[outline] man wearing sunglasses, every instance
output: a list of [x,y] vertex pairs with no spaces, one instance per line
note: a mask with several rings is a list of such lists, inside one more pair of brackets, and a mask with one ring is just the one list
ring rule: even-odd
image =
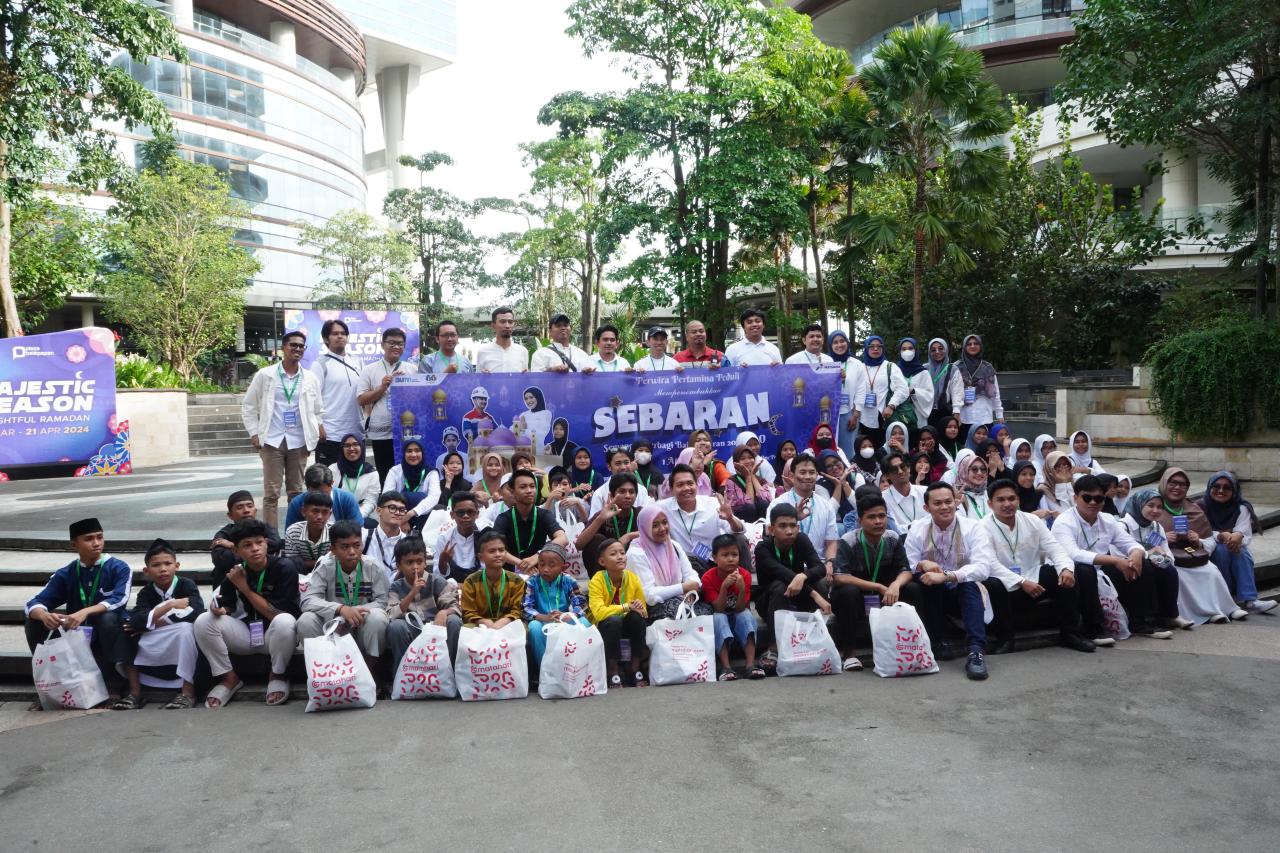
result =
[[309,455],[326,436],[322,421],[324,414],[321,383],[315,375],[301,367],[300,362],[306,347],[306,336],[297,330],[286,333],[282,340],[282,358],[280,362],[263,368],[256,373],[242,402],[242,421],[253,445],[259,452],[263,468],[264,495],[262,521],[278,530],[278,506],[283,478],[288,499],[292,499],[304,490],[303,475]]
[[1158,639],[1172,638],[1172,631],[1158,629],[1154,622],[1157,588],[1157,569],[1146,557],[1145,550],[1114,517],[1100,511],[1106,498],[1102,483],[1093,475],[1083,475],[1074,482],[1074,507],[1060,515],[1053,524],[1052,531],[1074,562],[1085,632],[1092,636],[1096,646],[1112,646],[1115,641],[1104,630],[1102,609],[1098,595],[1098,569],[1104,571],[1114,586],[1128,618],[1130,632]]

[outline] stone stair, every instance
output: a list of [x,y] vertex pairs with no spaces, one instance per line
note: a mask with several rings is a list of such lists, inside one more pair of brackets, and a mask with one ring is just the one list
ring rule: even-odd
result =
[[188,403],[188,434],[189,452],[192,457],[229,455],[234,454],[251,454],[255,451],[250,445],[241,420],[241,394],[204,394],[191,396]]

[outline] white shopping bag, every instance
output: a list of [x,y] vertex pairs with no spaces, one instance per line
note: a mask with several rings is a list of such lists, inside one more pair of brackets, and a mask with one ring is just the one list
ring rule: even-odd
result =
[[1119,600],[1118,593],[1111,580],[1100,567],[1097,571],[1099,600],[1104,614],[1104,623],[1103,628],[1107,635],[1117,640],[1127,640],[1131,635],[1126,612]]
[[517,620],[497,630],[484,626],[462,627],[455,665],[455,679],[458,695],[465,701],[473,701],[524,698],[528,695],[528,665],[525,648],[526,644],[525,625]]
[[646,629],[646,642],[650,650],[649,677],[652,684],[663,685],[713,681],[714,633],[713,616],[694,616],[692,602],[687,598],[680,604],[675,619],[659,619]]
[[777,676],[827,675],[841,671],[839,654],[827,628],[825,618],[819,613],[796,612],[788,610],[776,610],[774,629],[778,654]]
[[598,629],[584,620],[565,613],[559,621],[548,624],[545,629],[546,645],[541,664],[538,693],[544,699],[573,698],[605,694],[607,690],[607,674],[603,641]]
[[446,628],[433,623],[424,625],[416,613],[410,612],[405,620],[419,628],[420,632],[407,649],[395,674],[391,695],[392,700],[434,698],[454,698],[457,694],[454,681],[453,665],[449,657]]
[[303,644],[307,679],[308,701],[305,712],[349,708],[372,707],[376,700],[376,685],[354,638],[348,634],[337,634],[337,628],[346,621],[339,618],[327,623],[322,636],[305,639]]
[[930,639],[914,607],[900,601],[892,605],[872,609],[869,614],[873,650],[874,670],[882,678],[935,673],[940,670],[932,653]]
[[109,698],[102,674],[94,658],[85,632],[78,630],[65,631],[55,628],[44,642],[37,645],[32,656],[33,681],[43,710],[94,708]]
[[430,548],[432,553],[438,553],[440,549],[439,544],[441,539],[457,527],[448,509],[433,509],[427,516],[421,528],[421,537],[424,543]]

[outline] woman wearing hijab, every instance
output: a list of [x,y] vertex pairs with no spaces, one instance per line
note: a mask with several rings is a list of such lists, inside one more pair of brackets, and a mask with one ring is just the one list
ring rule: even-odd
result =
[[653,463],[653,445],[647,438],[637,438],[632,442],[631,449],[633,459],[636,465],[634,473],[639,482],[642,489],[649,493],[651,497],[656,497],[665,482],[665,476],[659,468]]
[[[1232,619],[1246,619],[1248,612],[1236,606],[1225,580],[1214,565],[1206,563],[1196,567],[1177,566],[1178,585],[1177,608],[1179,617],[1191,625],[1199,625],[1207,622],[1222,623]],[[1156,566],[1174,566],[1174,558],[1167,536],[1159,521],[1162,499],[1155,489],[1143,489],[1135,494],[1122,521],[1133,537],[1144,547],[1151,563]]]
[[[953,463],[944,474],[941,480],[958,488],[960,482],[957,478],[957,473],[961,464],[965,462],[967,459],[976,457],[976,452],[968,448],[963,448],[957,455]],[[959,503],[959,498],[957,495],[957,503]]]
[[478,500],[486,507],[502,502],[501,489],[506,471],[507,463],[500,453],[493,451],[487,451],[482,454],[479,460],[480,469],[480,476],[476,478],[473,490]]
[[910,445],[908,428],[903,423],[895,421],[889,424],[886,430],[886,438],[884,446],[879,449],[878,457],[882,464],[886,455],[891,452],[901,453],[905,456],[909,453]]
[[790,472],[789,462],[798,454],[798,447],[792,439],[784,439],[779,446],[772,463],[773,467],[781,478],[780,488],[791,489],[793,484]]
[[1031,513],[1044,521],[1050,512],[1042,507],[1042,492],[1035,486],[1036,474],[1034,465],[1029,461],[1020,461],[1013,464],[1012,477],[1018,494],[1020,511]]
[[1105,500],[1101,511],[1114,516],[1119,517],[1121,513],[1114,500],[1119,481],[1118,477],[1110,474],[1101,473],[1095,475],[1104,489]]
[[980,424],[975,426],[968,432],[965,443],[965,448],[977,453],[983,445],[987,443],[989,439],[989,429],[987,425]]
[[441,469],[432,471],[428,476],[437,479],[439,495],[436,508],[451,509],[453,494],[471,491],[472,484],[464,477],[465,462],[460,453],[453,451],[445,454]]
[[546,409],[545,398],[540,388],[534,386],[525,389],[523,393],[523,400],[528,410],[516,416],[516,421],[521,425],[523,434],[531,436],[533,448],[542,448],[546,437],[551,433],[552,425],[552,413]]
[[930,425],[941,434],[946,420],[951,416],[958,413],[959,402],[963,397],[963,385],[959,373],[951,363],[949,344],[943,338],[932,338],[928,345],[928,360],[926,364],[934,390],[933,407],[928,419]]
[[547,453],[558,456],[562,459],[565,468],[571,467],[573,458],[578,445],[568,439],[568,433],[569,427],[567,419],[561,417],[553,420],[551,429],[552,439],[546,449]]
[[[693,469],[697,477],[697,495],[713,496],[715,492],[708,475],[705,471],[705,457],[700,450],[694,447],[687,447],[677,456],[676,465],[687,465]],[[672,496],[669,480],[662,485],[659,496],[664,499]]]
[[847,423],[849,430],[857,429],[860,433],[871,437],[874,447],[883,445],[885,438],[885,426],[899,405],[907,399],[908,388],[901,370],[895,368],[893,362],[886,360],[884,341],[879,335],[871,335],[865,340],[860,362],[848,362],[845,388],[850,398],[851,409]]
[[397,491],[404,495],[408,510],[404,520],[412,522],[419,517],[425,519],[426,514],[436,507],[439,500],[440,481],[438,472],[426,467],[423,445],[414,439],[403,443],[401,461],[388,471],[385,491]]
[[[744,430],[738,433],[735,442],[735,448],[743,446],[749,447],[756,458],[756,474],[759,479],[771,486],[776,484],[777,477],[776,470],[762,452],[762,442],[756,433]],[[829,427],[827,435],[834,446],[834,431]],[[723,479],[719,484],[721,488],[725,482]],[[730,477],[734,472],[728,471]]]
[[[849,338],[843,330],[833,330],[828,337],[826,354],[841,365],[841,397],[837,430],[837,443],[847,457],[853,454],[853,432],[847,428],[847,422],[850,416],[850,399],[846,390],[847,368],[852,352]],[[780,462],[775,465],[776,470],[781,471],[782,463]]]
[[852,512],[856,518],[856,504],[854,497],[857,488],[866,484],[857,470],[845,465],[835,450],[823,450],[816,459],[819,475],[816,488],[823,490],[830,499],[836,503],[837,532],[842,536],[845,531],[845,520]]
[[747,444],[743,443],[735,447],[732,458],[735,473],[724,482],[723,493],[735,516],[745,522],[751,522],[765,518],[768,506],[778,492],[772,485],[764,482],[759,475],[756,455]]
[[595,470],[589,447],[580,446],[575,449],[570,464],[567,469],[571,482],[571,492],[580,497],[592,494],[596,488],[598,476]]
[[950,465],[953,466],[961,451],[965,449],[965,441],[962,436],[963,432],[958,415],[951,415],[944,420],[938,439],[939,447],[947,457]]
[[974,521],[979,521],[990,513],[987,493],[988,471],[987,463],[979,454],[965,456],[957,465],[955,487],[958,493],[957,512]]
[[846,467],[851,463],[843,451],[838,448],[835,443],[833,429],[829,424],[820,422],[812,429],[807,448],[808,453],[816,458],[823,452],[829,450],[835,451]]
[[[1007,466],[1010,468],[1023,461],[1030,463],[1032,459],[1033,453],[1030,442],[1026,439],[1020,438],[1016,438],[1010,442],[1005,460]],[[1036,466],[1032,465],[1033,471]]]
[[962,380],[962,396],[959,401],[962,429],[966,433],[976,425],[1003,421],[1003,411],[995,369],[983,356],[983,345],[980,336],[971,334],[964,338],[960,359],[954,364]]
[[[683,549],[670,538],[670,522],[664,509],[653,503],[641,509],[638,518],[639,537],[627,549],[627,568],[637,576],[643,588],[650,622],[663,618],[673,618],[681,602],[688,593],[698,591],[701,587],[700,580]],[[707,615],[713,610],[707,602],[699,601],[693,606],[698,615]]]
[[855,442],[856,451],[852,461],[853,467],[857,468],[867,482],[878,483],[880,474],[879,461],[877,450],[871,437],[867,435],[859,435]]
[[1071,435],[1069,443],[1071,450],[1067,453],[1073,464],[1073,474],[1101,474],[1105,470],[1092,457],[1092,441],[1088,433],[1082,430],[1078,430]]
[[1033,445],[1031,459],[1036,468],[1037,476],[1037,486],[1047,481],[1047,473],[1045,469],[1045,462],[1048,455],[1057,450],[1056,441],[1052,435],[1042,434],[1037,436]]
[[918,448],[920,453],[926,456],[930,464],[930,470],[929,483],[939,481],[951,465],[951,458],[942,450],[938,437],[938,431],[932,426],[922,427],[918,442]]
[[[908,429],[909,437],[907,448],[914,447],[920,429],[929,424],[929,417],[933,409],[934,385],[919,353],[916,340],[910,337],[905,337],[898,342],[899,353],[896,365],[902,373],[908,388],[908,397],[902,404],[898,413],[899,420],[905,422]],[[908,407],[914,414],[914,418],[906,411]]]
[[377,474],[376,467],[366,461],[365,443],[357,436],[349,433],[343,437],[340,443],[340,455],[337,461],[330,466],[335,486],[353,495],[359,504],[362,517],[370,517],[376,508],[378,497],[380,493],[380,479]]
[[993,481],[997,479],[1008,479],[1010,474],[1005,462],[1004,454],[999,444],[993,441],[988,441],[979,448],[979,457],[985,460],[988,470],[988,478]]
[[1121,474],[1117,476],[1117,482],[1114,502],[1119,511],[1119,515],[1123,515],[1127,513],[1127,506],[1132,488],[1132,481],[1128,475]]
[[989,428],[988,441],[996,443],[1000,448],[1002,455],[1008,452],[1009,445],[1012,439],[1012,435],[1005,424],[1001,423],[995,423]]
[[1219,471],[1210,478],[1204,495],[1199,502],[1213,534],[1211,560],[1221,574],[1236,602],[1247,612],[1265,613],[1276,608],[1276,601],[1258,600],[1254,570],[1255,562],[1250,547],[1253,534],[1260,532],[1256,513],[1250,503],[1244,499],[1238,479],[1231,472]]
[[1045,479],[1039,486],[1043,496],[1042,506],[1049,511],[1049,516],[1044,519],[1048,523],[1062,513],[1070,511],[1074,506],[1074,492],[1071,460],[1063,453],[1053,450],[1045,460]]

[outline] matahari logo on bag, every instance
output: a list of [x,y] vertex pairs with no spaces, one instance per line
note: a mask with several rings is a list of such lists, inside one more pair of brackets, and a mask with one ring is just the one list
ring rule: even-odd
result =
[[566,643],[564,647],[564,655],[566,658],[572,656],[576,651],[576,645],[573,643]]
[[790,641],[791,648],[794,648],[806,642],[808,638],[808,634],[797,631],[792,633]]
[[683,635],[684,631],[683,629],[664,629],[664,633],[668,641],[674,640],[674,639]]
[[707,661],[704,659],[697,670],[685,678],[686,683],[703,682],[708,681],[709,670]]

